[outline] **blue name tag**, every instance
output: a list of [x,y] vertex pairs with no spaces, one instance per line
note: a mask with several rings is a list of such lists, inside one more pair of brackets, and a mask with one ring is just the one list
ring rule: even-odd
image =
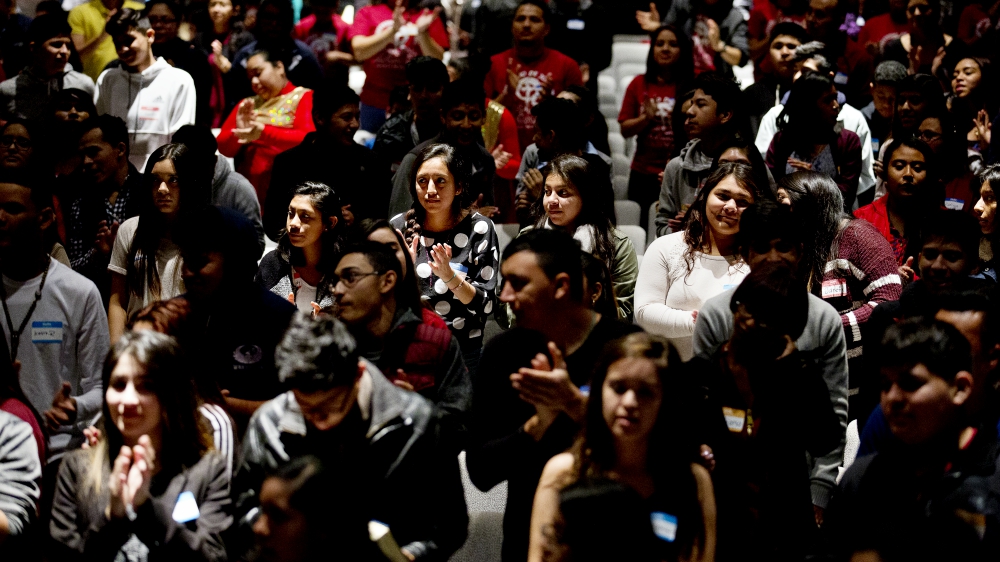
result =
[[653,512],[651,515],[651,520],[654,532],[658,538],[667,542],[674,542],[676,537],[677,525],[677,519],[675,516],[661,512]]
[[956,198],[946,198],[944,203],[947,210],[962,210],[964,207],[964,201]]
[[723,286],[723,290],[725,291],[729,290],[734,289],[739,285],[737,284],[726,284]]
[[34,343],[48,344],[53,343],[62,343],[64,327],[62,322],[56,321],[38,321],[32,322],[31,329],[31,341]]
[[568,19],[566,26],[569,30],[580,31],[585,30],[585,21],[581,19]]

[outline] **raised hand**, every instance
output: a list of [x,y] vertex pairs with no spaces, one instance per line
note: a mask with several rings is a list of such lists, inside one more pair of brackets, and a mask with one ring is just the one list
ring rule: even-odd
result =
[[[411,262],[415,264],[417,259],[417,255],[420,243],[419,236],[414,236],[412,240],[409,244],[404,247],[409,254],[411,259]],[[405,241],[405,237],[400,229],[395,229],[400,238]]]
[[913,280],[915,276],[915,272],[912,267],[914,259],[911,255],[903,265],[899,266],[898,271],[901,281],[904,286]]
[[655,4],[651,1],[649,5],[650,11],[636,11],[636,19],[642,29],[647,32],[652,32],[659,28],[661,24],[661,19]]
[[980,145],[980,152],[986,153],[985,152],[991,141],[991,129],[992,125],[990,121],[988,113],[984,110],[980,110],[977,115],[973,120],[973,125],[975,130],[975,134]]
[[258,140],[261,136],[264,129],[264,125],[255,119],[257,114],[254,108],[253,103],[250,99],[245,99],[240,103],[236,117],[237,127],[232,130],[233,134],[238,137],[240,144],[246,144]]
[[658,109],[656,103],[652,99],[648,98],[644,100],[642,108],[643,112],[647,119],[652,120],[656,118],[657,111]]
[[98,226],[95,242],[95,247],[101,254],[106,255],[111,253],[119,226],[117,221],[113,222],[109,228],[106,221],[101,221]]
[[70,395],[72,388],[69,382],[63,382],[61,387],[56,393],[53,399],[51,408],[43,413],[43,417],[49,430],[55,432],[62,426],[72,424],[76,419],[77,412],[75,399]]
[[452,268],[450,262],[452,255],[452,249],[450,245],[446,244],[436,244],[430,248],[429,257],[429,264],[434,275],[448,283],[457,276]]
[[143,505],[149,498],[149,488],[155,464],[155,452],[150,439],[147,435],[142,435],[134,447],[123,446],[113,464],[109,482],[110,497],[108,515],[113,518],[122,518],[127,516],[128,509]]
[[519,73],[521,69],[521,65],[517,64],[513,69],[508,66],[507,71],[507,86],[512,93],[516,91],[518,87],[520,80]]
[[504,146],[501,142],[492,150],[491,155],[494,160],[495,166],[498,170],[506,166],[512,157],[512,154],[504,150]]
[[397,0],[393,12],[393,22],[392,29],[394,34],[400,30],[406,23],[404,15],[406,10],[406,8],[404,0]]
[[418,17],[415,24],[419,33],[423,34],[428,32],[429,28],[435,20],[439,18],[442,7],[438,6],[431,10],[425,8]]
[[544,186],[544,178],[539,170],[533,168],[526,171],[522,178],[522,181],[526,188],[530,193],[533,199],[537,199],[541,196]]
[[548,347],[552,360],[551,367],[545,354],[538,354],[532,361],[532,368],[522,368],[510,376],[512,386],[519,394],[520,398],[542,410],[564,412],[578,422],[583,419],[586,401],[579,389],[571,381],[562,352],[554,342],[549,342]]

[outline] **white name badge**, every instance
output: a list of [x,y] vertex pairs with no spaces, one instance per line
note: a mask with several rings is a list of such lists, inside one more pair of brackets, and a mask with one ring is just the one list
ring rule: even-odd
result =
[[746,412],[743,410],[726,407],[722,408],[727,427],[731,432],[738,433],[742,432],[745,424],[746,416]]
[[64,330],[63,323],[58,321],[38,321],[32,322],[31,329],[31,341],[37,344],[62,343]]
[[172,515],[173,520],[178,523],[185,523],[197,519],[200,515],[200,511],[198,507],[197,502],[192,492],[188,491],[183,491],[178,497]]
[[566,27],[571,30],[578,31],[583,31],[585,28],[585,21],[581,19],[571,19],[567,21]]
[[947,210],[962,210],[964,207],[964,201],[956,198],[946,198],[944,203]]
[[842,279],[833,279],[822,282],[822,291],[821,295],[823,299],[842,297],[847,295],[847,289],[846,280]]
[[654,532],[658,538],[668,542],[674,542],[676,537],[677,525],[677,519],[675,516],[661,512],[653,512],[651,515],[651,520]]

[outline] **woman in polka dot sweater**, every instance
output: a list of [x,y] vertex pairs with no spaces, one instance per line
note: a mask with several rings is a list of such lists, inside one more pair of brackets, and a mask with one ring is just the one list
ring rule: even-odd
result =
[[491,220],[470,209],[467,185],[472,170],[451,145],[433,144],[422,150],[415,163],[415,182],[410,191],[415,204],[407,213],[395,216],[391,221],[393,226],[403,231],[413,259],[423,298],[448,324],[461,347],[464,359],[471,375],[475,374],[483,342],[483,332],[487,317],[495,305],[495,291],[499,267],[499,249],[497,236]]

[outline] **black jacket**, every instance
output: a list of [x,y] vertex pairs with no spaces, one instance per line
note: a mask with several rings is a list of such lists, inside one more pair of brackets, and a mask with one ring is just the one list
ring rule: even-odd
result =
[[340,198],[342,205],[350,205],[356,221],[366,218],[386,218],[390,188],[390,177],[385,166],[381,166],[372,151],[360,145],[343,146],[327,142],[319,131],[307,134],[301,144],[278,155],[274,160],[271,183],[265,203],[263,218],[265,234],[277,241],[280,231],[284,229],[288,206],[293,189],[304,181],[313,181],[325,183],[334,189]]
[[[368,500],[366,517],[379,520],[389,526],[396,541],[419,560],[445,561],[463,544],[467,536],[468,516],[457,458],[452,447],[442,438],[438,411],[427,400],[415,393],[404,391],[391,383],[371,364],[366,361],[366,374],[360,379],[357,405],[340,426],[324,432],[309,428],[292,393],[283,394],[259,408],[252,418],[243,443],[243,454],[233,483],[233,492],[237,502],[237,520],[245,531],[252,523],[248,514],[257,504],[257,496],[266,472],[295,457],[307,454],[316,455],[327,464],[354,475],[344,486],[362,487]],[[367,416],[360,414],[362,404],[366,404]]]
[[410,110],[390,116],[377,133],[376,139],[373,146],[373,151],[383,161],[384,165],[391,166],[394,172],[401,161],[415,146],[439,134],[442,128],[441,123],[429,123],[417,128],[418,138],[414,139],[414,110]]

